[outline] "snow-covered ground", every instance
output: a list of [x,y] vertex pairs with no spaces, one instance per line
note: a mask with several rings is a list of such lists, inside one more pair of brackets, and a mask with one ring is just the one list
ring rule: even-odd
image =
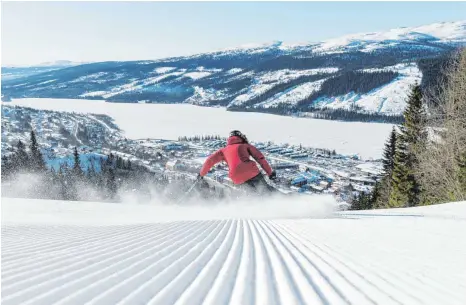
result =
[[421,72],[414,62],[409,64],[401,64],[380,69],[369,69],[365,71],[394,71],[399,73],[399,76],[391,82],[383,86],[377,88],[365,94],[357,94],[354,92],[350,92],[344,95],[333,97],[329,97],[325,96],[320,98],[315,101],[315,106],[319,106],[323,108],[340,109],[348,109],[352,106],[358,106],[366,111],[376,113],[397,114],[401,114],[405,108],[407,100],[411,90],[411,86],[421,82],[422,76]]
[[313,93],[319,90],[321,86],[325,79],[313,82],[309,82],[296,86],[292,88],[287,91],[281,92],[268,99],[264,102],[255,105],[267,108],[272,107],[282,104],[287,104],[296,105],[299,101],[303,100]]
[[256,82],[261,84],[264,83],[277,82],[277,83],[290,81],[298,78],[302,76],[307,76],[321,74],[329,73],[333,73],[337,72],[340,68],[332,67],[324,68],[302,70],[292,70],[286,69],[267,72],[261,74],[257,77]]
[[238,206],[182,207],[147,205],[48,201],[2,198],[2,304],[190,304],[237,305],[260,304],[345,304],[462,305],[466,303],[466,241],[463,237],[466,227],[466,202],[408,209],[355,212],[332,212],[332,203],[328,197],[302,196],[308,199],[250,202]]
[[313,50],[319,52],[340,51],[345,47],[358,47],[361,45],[365,46],[366,51],[371,51],[381,47],[379,43],[386,42],[391,42],[395,43],[400,41],[409,40],[451,41],[464,40],[466,29],[466,21],[458,21],[456,22],[448,22],[436,23],[415,27],[403,27],[381,32],[364,33],[352,34],[337,38],[326,40],[319,45]]
[[190,73],[185,73],[184,76],[187,77],[194,79],[200,79],[211,75],[213,73],[207,72],[188,72]]
[[165,104],[109,103],[102,101],[91,100],[35,99],[17,99],[5,104],[25,106],[40,109],[86,113],[106,114],[113,118],[115,122],[128,138],[153,138],[176,139],[180,136],[219,134],[226,135],[233,129],[238,129],[245,133],[253,141],[272,141],[278,143],[300,144],[312,147],[334,149],[339,153],[346,154],[359,154],[364,158],[377,158],[381,157],[384,144],[392,128],[391,124],[348,122],[289,117],[258,113],[229,112],[222,108],[214,108],[202,107],[184,104],[169,105]]

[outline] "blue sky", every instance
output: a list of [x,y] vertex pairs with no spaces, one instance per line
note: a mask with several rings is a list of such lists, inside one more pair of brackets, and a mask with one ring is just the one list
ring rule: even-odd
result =
[[279,40],[292,43],[299,42],[315,42],[352,33],[380,31],[403,26],[414,26],[445,21],[457,21],[466,19],[466,2],[2,2],[2,65],[24,65],[64,59],[75,61],[89,61],[155,59],[172,56],[186,55],[252,43],[261,43]]

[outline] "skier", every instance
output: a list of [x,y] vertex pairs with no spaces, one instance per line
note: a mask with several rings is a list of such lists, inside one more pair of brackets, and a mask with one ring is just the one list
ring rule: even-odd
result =
[[222,161],[226,162],[229,168],[229,176],[235,185],[241,185],[241,188],[251,191],[257,194],[263,194],[278,191],[268,184],[265,180],[255,162],[249,158],[252,157],[257,161],[267,174],[270,180],[276,180],[276,172],[271,167],[261,152],[255,147],[248,143],[247,137],[238,130],[231,131],[227,142],[227,146],[218,150],[207,158],[198,176],[199,179],[206,175],[211,168],[216,164]]

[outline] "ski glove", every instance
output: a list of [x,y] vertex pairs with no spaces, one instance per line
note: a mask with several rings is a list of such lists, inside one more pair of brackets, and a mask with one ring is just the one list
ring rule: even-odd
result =
[[276,172],[273,170],[271,174],[269,175],[269,179],[272,180],[276,180],[277,178]]
[[203,178],[199,173],[196,178],[196,180],[202,180]]

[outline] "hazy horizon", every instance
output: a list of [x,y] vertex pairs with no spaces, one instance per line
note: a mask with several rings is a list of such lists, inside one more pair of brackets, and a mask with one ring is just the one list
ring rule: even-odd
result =
[[465,19],[461,12],[466,10],[466,2],[2,2],[2,66],[24,66],[64,60],[83,62],[140,60],[152,60],[203,53],[250,44],[259,44],[281,41],[292,44],[318,42],[354,33],[386,31],[393,28],[419,26],[439,22],[453,22]]

